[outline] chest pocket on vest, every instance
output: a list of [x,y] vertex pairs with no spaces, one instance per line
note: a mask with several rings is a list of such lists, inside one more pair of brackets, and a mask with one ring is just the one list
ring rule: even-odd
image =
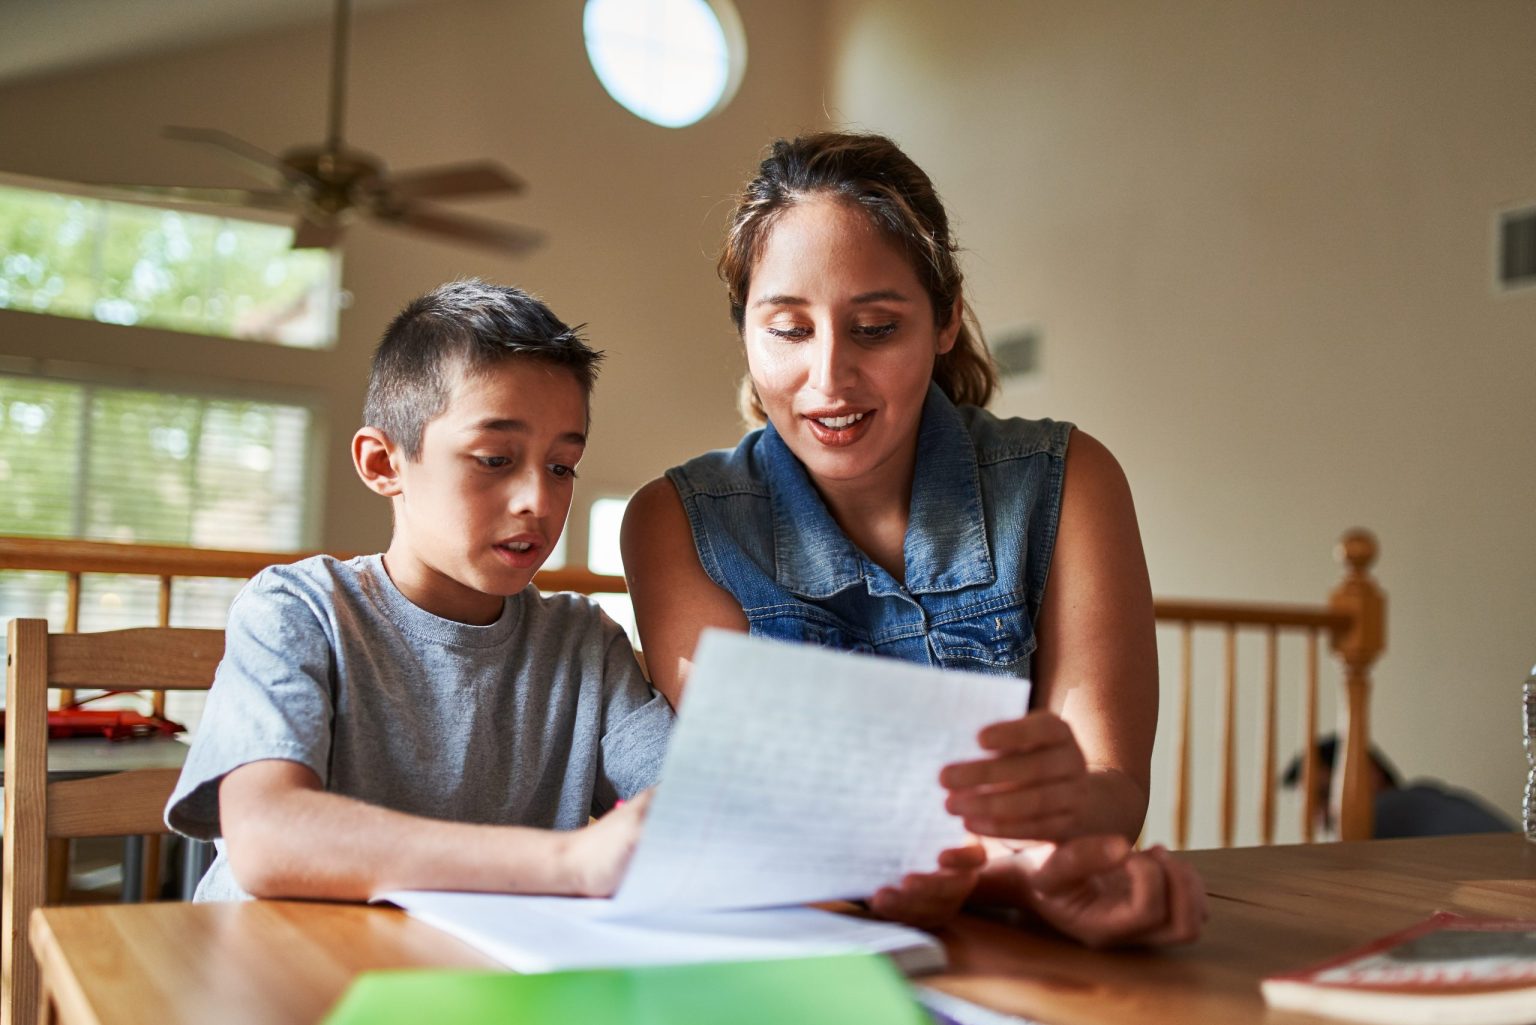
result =
[[751,618],[750,632],[756,636],[807,644],[843,651],[873,653],[875,649],[866,636],[821,616],[810,615],[797,611],[783,611]]
[[1031,656],[1036,648],[1037,642],[1026,608],[1021,607],[978,614],[955,621],[932,625],[929,631],[929,643],[940,664],[948,668],[966,669],[1012,675],[1028,675]]

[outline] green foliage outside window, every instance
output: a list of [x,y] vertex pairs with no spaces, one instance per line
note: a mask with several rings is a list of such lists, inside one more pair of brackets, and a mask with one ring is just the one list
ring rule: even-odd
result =
[[291,250],[292,230],[288,227],[10,187],[0,186],[0,308],[315,348],[331,345],[335,334],[336,256],[322,249]]

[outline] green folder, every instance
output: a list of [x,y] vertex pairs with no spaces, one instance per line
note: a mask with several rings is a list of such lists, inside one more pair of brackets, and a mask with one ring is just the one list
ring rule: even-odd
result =
[[325,1020],[325,1025],[500,1023],[515,1025],[829,1025],[928,1025],[930,1020],[914,1001],[905,979],[885,958],[867,953],[777,960],[584,970],[524,975],[492,971],[424,969],[361,973]]

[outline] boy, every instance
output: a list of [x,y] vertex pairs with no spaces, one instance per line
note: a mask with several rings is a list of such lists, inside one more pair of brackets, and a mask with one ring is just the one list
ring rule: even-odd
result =
[[654,782],[672,720],[671,708],[647,685],[624,633],[589,601],[569,593],[543,598],[529,582],[560,536],[589,423],[589,397],[600,356],[536,299],[518,290],[470,281],[450,283],[409,304],[389,327],[374,357],[362,427],[352,439],[353,461],[365,485],[392,501],[395,528],[387,552],[344,562],[323,556],[265,570],[250,582],[231,607],[225,652],[198,733],[166,812],[167,825],[192,837],[221,839],[218,856],[197,890],[200,901],[251,896],[361,899],[397,887],[606,896],[617,885],[637,836],[646,800],[623,802]]

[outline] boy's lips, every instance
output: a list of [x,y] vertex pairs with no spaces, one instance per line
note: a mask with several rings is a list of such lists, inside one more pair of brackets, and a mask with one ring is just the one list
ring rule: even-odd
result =
[[524,534],[501,540],[494,544],[493,548],[504,562],[516,568],[535,568],[542,563],[546,547],[541,537]]

